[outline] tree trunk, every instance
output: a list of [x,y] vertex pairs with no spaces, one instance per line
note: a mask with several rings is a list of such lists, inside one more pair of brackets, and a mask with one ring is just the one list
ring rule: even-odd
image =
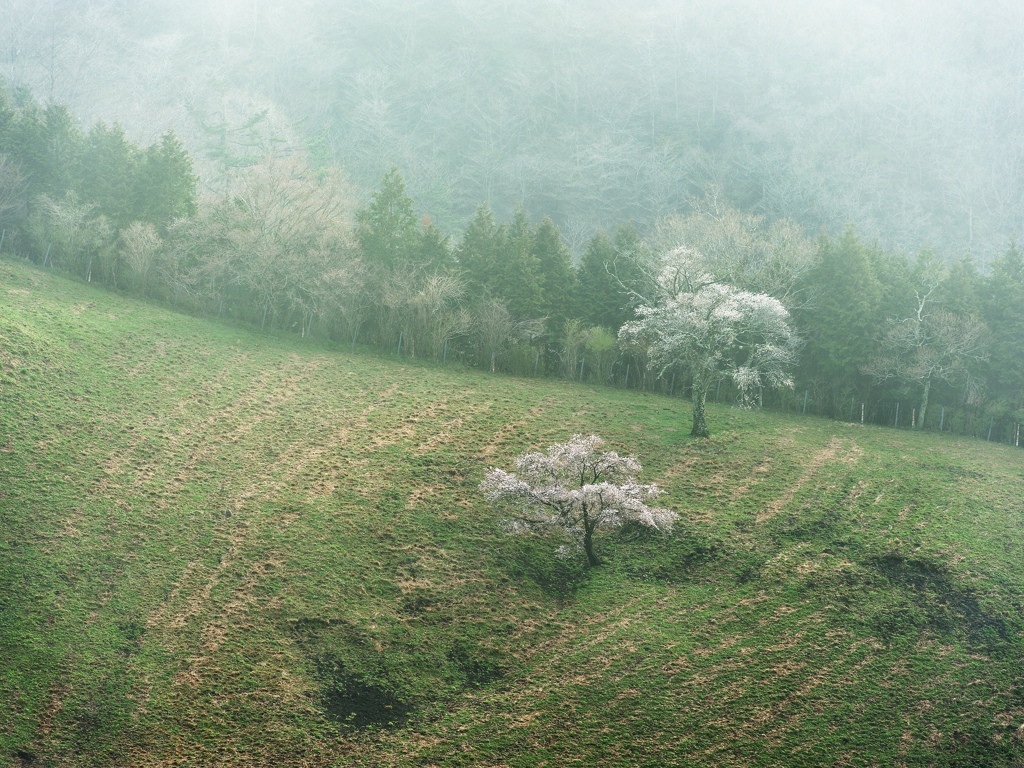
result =
[[691,436],[696,437],[708,437],[709,433],[707,428],[705,416],[705,405],[708,386],[707,382],[701,381],[695,376],[692,388],[693,421],[692,425]]
[[593,548],[593,530],[595,526],[589,518],[588,512],[585,503],[582,510],[583,516],[583,526],[584,532],[583,545],[587,558],[589,567],[600,565],[600,560],[596,555]]
[[583,545],[588,561],[588,566],[595,566],[600,565],[601,562],[594,552],[593,544],[592,531],[589,526],[585,525]]
[[931,381],[931,377],[929,375],[925,380],[923,390],[920,412],[920,420],[918,428],[924,430],[925,419],[929,398]]

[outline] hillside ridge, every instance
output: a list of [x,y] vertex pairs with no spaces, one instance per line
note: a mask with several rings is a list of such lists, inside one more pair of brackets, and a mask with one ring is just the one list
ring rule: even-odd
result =
[[[1017,765],[1023,757],[1024,704],[1019,667],[1024,611],[1021,454],[1010,446],[709,405],[719,431],[706,441],[688,438],[689,404],[677,398],[391,359],[198,319],[104,291],[16,262],[0,263],[0,702],[0,765],[582,765]],[[599,433],[613,449],[637,456],[682,519],[670,538],[628,530],[600,541],[603,565],[590,569],[552,556],[559,541],[506,536],[476,488],[485,471],[575,434]]]

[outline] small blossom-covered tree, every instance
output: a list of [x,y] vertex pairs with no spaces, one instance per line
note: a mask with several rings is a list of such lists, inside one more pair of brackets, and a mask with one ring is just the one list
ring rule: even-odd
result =
[[510,513],[505,523],[511,533],[554,529],[569,538],[569,544],[558,549],[563,556],[582,549],[591,567],[601,562],[594,551],[593,536],[599,530],[617,528],[628,522],[669,533],[678,515],[673,511],[647,504],[664,492],[653,484],[638,484],[635,478],[641,470],[641,464],[633,457],[624,457],[613,451],[600,451],[603,440],[595,435],[588,436],[574,435],[568,442],[551,446],[546,453],[536,452],[521,455],[516,462],[516,474],[495,468],[488,472],[480,488],[492,505]]

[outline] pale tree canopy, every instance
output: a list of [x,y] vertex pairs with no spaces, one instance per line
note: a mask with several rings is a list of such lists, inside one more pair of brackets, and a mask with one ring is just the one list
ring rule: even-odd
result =
[[787,370],[796,362],[799,341],[789,325],[789,314],[780,301],[765,294],[749,292],[716,280],[712,275],[702,271],[688,249],[680,248],[670,254],[659,277],[660,301],[654,306],[640,306],[637,311],[640,319],[626,323],[620,331],[620,339],[624,344],[646,347],[651,365],[663,371],[673,367],[683,368],[691,376],[694,410],[692,436],[708,436],[704,409],[708,388],[720,378],[730,378],[739,389],[741,405],[759,404],[763,388],[793,386]]
[[801,227],[789,220],[768,221],[762,216],[736,210],[722,200],[713,188],[702,200],[695,202],[696,212],[688,215],[676,215],[658,221],[653,239],[656,252],[669,254],[668,262],[681,261],[671,256],[675,252],[686,253],[685,263],[688,269],[712,275],[719,281],[755,293],[763,293],[776,297],[790,310],[806,302],[800,287],[815,262],[816,244],[804,235]]
[[953,385],[964,384],[966,401],[977,400],[981,395],[980,377],[972,377],[972,370],[987,359],[990,336],[988,329],[982,321],[968,313],[961,314],[938,308],[944,303],[951,277],[949,268],[928,251],[922,251],[912,265],[912,288],[913,298],[904,317],[890,320],[887,329],[881,337],[875,358],[861,369],[879,381],[894,379],[906,385],[920,388],[921,398],[918,426],[924,428],[932,385],[940,381]]
[[339,173],[324,174],[311,168],[298,156],[282,159],[267,156],[261,163],[249,166],[234,175],[231,192],[209,203],[198,219],[199,233],[210,245],[200,260],[200,270],[214,297],[219,298],[230,284],[246,288],[262,314],[261,327],[265,327],[271,312],[294,313],[300,316],[304,337],[313,319],[323,314],[330,305],[355,293],[341,288],[344,282],[361,289],[364,282],[354,232],[355,199],[347,182]]
[[987,359],[988,328],[979,320],[971,316],[960,316],[944,310],[925,313],[920,309],[912,316],[893,323],[882,338],[878,357],[863,370],[880,381],[892,379],[921,388],[919,428],[924,427],[932,384],[941,381],[951,384],[966,383],[966,399],[971,402],[979,393],[978,382],[971,378],[971,366]]
[[18,162],[6,154],[0,152],[0,224],[6,224],[7,220],[14,217],[24,211],[27,201],[28,177]]
[[616,451],[599,451],[604,441],[598,436],[574,435],[568,442],[551,446],[548,451],[527,453],[516,459],[516,474],[495,468],[488,472],[480,488],[491,504],[509,513],[506,524],[512,534],[540,530],[556,530],[569,539],[569,543],[558,550],[560,554],[568,556],[580,551],[585,553],[589,566],[598,565],[600,561],[594,550],[593,537],[597,531],[613,529],[632,523],[667,533],[679,516],[673,511],[648,504],[663,493],[655,484],[639,484],[636,479],[642,468],[636,458],[620,456]]

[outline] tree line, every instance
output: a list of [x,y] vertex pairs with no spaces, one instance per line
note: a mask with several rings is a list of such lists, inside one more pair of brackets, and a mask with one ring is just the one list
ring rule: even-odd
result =
[[[259,327],[378,347],[394,353],[521,375],[542,375],[683,394],[697,388],[714,399],[795,408],[837,418],[979,433],[999,423],[1003,438],[1024,415],[1024,256],[1012,242],[983,272],[969,256],[950,262],[927,250],[911,256],[877,247],[850,229],[840,236],[808,237],[798,224],[736,210],[712,190],[683,213],[663,217],[646,233],[628,224],[593,235],[575,262],[551,218],[533,221],[522,208],[502,222],[483,204],[456,238],[417,211],[396,168],[364,204],[340,171],[312,167],[300,157],[268,158],[230,170],[219,189],[199,196],[190,156],[170,131],[148,148],[135,145],[119,127],[98,123],[86,132],[61,105],[40,106],[25,91],[0,92],[0,250],[97,282],[202,314],[243,320]],[[667,258],[678,268],[672,280],[699,276],[747,296],[770,296],[800,339],[791,378],[797,394],[759,381],[724,380],[723,371],[751,372],[744,362],[755,345],[740,332],[729,335],[717,357],[719,368],[696,375],[693,365],[678,365],[619,331],[655,303]]]

